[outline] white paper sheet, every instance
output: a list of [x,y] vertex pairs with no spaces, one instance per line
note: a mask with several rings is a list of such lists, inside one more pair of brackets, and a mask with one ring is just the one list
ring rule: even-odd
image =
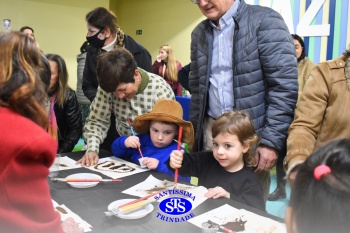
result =
[[87,168],[94,171],[99,172],[105,175],[114,179],[118,179],[119,178],[124,177],[143,172],[148,171],[148,169],[144,169],[140,167],[140,166],[113,156],[109,157],[100,159],[97,165],[88,167]]
[[[152,193],[158,192],[162,190],[170,190],[174,189],[174,183],[170,181],[166,180],[160,180],[150,175],[146,180],[128,189],[123,191],[122,193],[123,193],[135,196],[142,197],[146,196]],[[205,187],[201,186],[194,186],[177,183],[176,189],[180,190],[184,190],[190,193],[195,197],[193,202],[192,198],[191,200],[190,200],[192,204],[192,209],[196,208],[196,207],[207,199],[204,195],[208,191]]]
[[76,161],[66,156],[62,156],[64,157],[60,157],[59,164],[59,170],[66,170],[70,169],[79,168],[82,166],[80,164],[76,165]]
[[[211,221],[222,226],[226,226],[231,230],[235,231],[242,233],[286,233],[286,229],[285,224],[280,223],[271,219],[261,216],[251,212],[244,209],[237,209],[227,204],[222,206],[205,213],[197,216],[187,221],[201,228],[203,222]],[[237,229],[241,227],[240,231]]]
[[83,228],[84,230],[84,232],[90,232],[92,227],[91,225],[84,220],[79,216],[73,212],[67,207],[63,204],[64,205],[59,205],[56,201],[52,200],[54,208],[60,215],[61,217],[61,221],[65,221],[67,218],[72,217],[77,224],[78,222],[79,227]]

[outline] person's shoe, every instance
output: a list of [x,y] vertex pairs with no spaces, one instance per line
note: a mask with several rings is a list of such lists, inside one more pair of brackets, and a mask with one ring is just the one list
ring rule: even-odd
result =
[[284,187],[277,187],[268,197],[268,201],[275,201],[277,200],[286,198],[286,192]]

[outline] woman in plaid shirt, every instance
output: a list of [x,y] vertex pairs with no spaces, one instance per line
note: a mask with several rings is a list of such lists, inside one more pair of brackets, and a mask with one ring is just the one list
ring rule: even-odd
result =
[[102,54],[98,57],[97,68],[97,73],[99,84],[96,96],[90,107],[90,113],[86,120],[84,128],[84,137],[87,143],[87,150],[84,156],[77,163],[87,166],[95,165],[98,161],[99,146],[105,138],[110,125],[110,116],[113,112],[116,118],[116,128],[119,135],[131,135],[131,131],[129,127],[127,119],[133,120],[135,116],[150,112],[153,106],[158,99],[175,99],[174,92],[162,77],[155,75],[137,67],[136,63],[131,53],[123,48],[117,48],[111,51]]

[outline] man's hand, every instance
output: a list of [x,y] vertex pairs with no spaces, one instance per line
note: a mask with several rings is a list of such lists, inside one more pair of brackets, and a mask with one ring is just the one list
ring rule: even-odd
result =
[[257,167],[256,172],[261,171],[269,171],[276,163],[278,158],[278,154],[276,150],[265,146],[258,146],[256,150],[256,154],[255,157],[257,164],[256,163]]
[[207,193],[204,196],[208,198],[211,198],[216,199],[221,197],[230,198],[230,193],[226,191],[226,190],[221,187],[218,186],[214,188],[209,188]]
[[77,164],[81,164],[83,166],[91,166],[97,164],[99,160],[99,157],[97,153],[95,152],[86,152],[84,156],[79,160],[75,163]]

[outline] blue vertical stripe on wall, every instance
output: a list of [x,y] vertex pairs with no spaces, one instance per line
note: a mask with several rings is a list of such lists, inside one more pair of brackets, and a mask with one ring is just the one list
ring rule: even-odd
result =
[[[347,47],[346,43],[350,41],[350,33],[349,28],[350,12],[348,12],[350,5],[350,0],[325,0],[322,6],[317,13],[311,24],[314,25],[329,24],[330,28],[330,32],[329,36],[325,36],[305,37],[301,35],[304,39],[305,47],[306,48],[308,57],[316,63],[322,62],[325,60],[330,60],[335,58],[342,54]],[[296,30],[302,16],[308,9],[314,0],[289,0],[292,7],[292,16],[294,33],[298,33]],[[247,0],[247,2],[257,5],[261,5],[267,0]],[[272,7],[274,1],[281,1],[279,0],[270,0]],[[327,19],[323,18],[323,14],[327,14]],[[300,9],[300,7],[304,8],[304,4],[306,9]]]
[[330,0],[329,11],[329,18],[330,30],[330,34],[328,38],[327,49],[327,53],[326,58],[327,60],[331,60],[332,58],[334,39],[334,32],[335,14],[335,10],[336,2],[331,0]]
[[[314,50],[314,57],[313,62],[318,63],[320,62],[321,44],[321,38],[322,37],[319,36],[315,37]],[[322,24],[323,7],[322,7],[317,14],[316,17],[315,21],[316,25],[318,25]]]
[[297,1],[292,1],[293,20],[294,28],[294,33],[297,34],[296,32],[297,26],[299,22],[300,18],[300,0],[295,0]]
[[340,56],[345,50],[347,46],[346,42],[347,38],[347,28],[348,20],[347,18],[350,13],[349,11],[348,13],[349,1],[347,0],[342,0],[342,4],[341,19],[341,25],[342,29],[340,31],[340,41],[339,48],[340,50],[338,56]]
[[[309,37],[304,37],[304,40],[305,48],[308,48],[308,51],[310,51],[309,44]],[[311,0],[306,0],[305,9],[305,13],[307,9],[311,3]]]

